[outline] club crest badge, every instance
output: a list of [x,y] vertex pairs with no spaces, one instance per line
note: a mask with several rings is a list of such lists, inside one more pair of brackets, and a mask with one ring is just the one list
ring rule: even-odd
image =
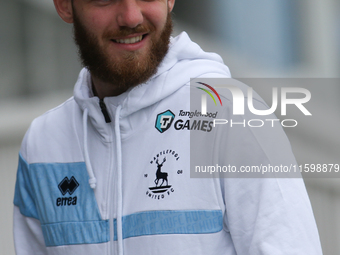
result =
[[163,199],[168,196],[175,192],[173,185],[173,180],[183,173],[183,169],[178,169],[178,162],[180,158],[179,154],[173,150],[164,150],[157,154],[153,158],[150,162],[150,166],[147,173],[144,174],[144,177],[148,179],[149,185],[148,189],[146,192],[146,194],[149,198],[158,200]]

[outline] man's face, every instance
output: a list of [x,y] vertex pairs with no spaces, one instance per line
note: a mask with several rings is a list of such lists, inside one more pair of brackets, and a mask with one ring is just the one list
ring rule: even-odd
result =
[[83,63],[90,71],[92,75],[101,80],[114,86],[126,89],[130,87],[135,86],[148,80],[157,70],[159,64],[167,53],[172,27],[171,16],[167,0],[74,0],[72,4],[73,11],[74,33],[75,41],[79,48],[79,52]]

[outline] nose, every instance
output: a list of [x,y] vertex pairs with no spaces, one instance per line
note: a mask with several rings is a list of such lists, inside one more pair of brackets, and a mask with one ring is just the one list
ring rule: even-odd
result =
[[143,22],[143,16],[142,11],[139,5],[138,4],[138,0],[121,0],[119,5],[117,20],[119,26],[123,26],[131,28],[134,28],[139,25]]

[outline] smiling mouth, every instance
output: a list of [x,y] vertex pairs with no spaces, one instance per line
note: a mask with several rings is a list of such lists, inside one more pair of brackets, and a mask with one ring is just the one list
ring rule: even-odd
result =
[[117,43],[124,44],[131,44],[139,42],[143,40],[146,35],[147,34],[143,35],[142,35],[134,37],[123,39],[112,39],[112,41]]

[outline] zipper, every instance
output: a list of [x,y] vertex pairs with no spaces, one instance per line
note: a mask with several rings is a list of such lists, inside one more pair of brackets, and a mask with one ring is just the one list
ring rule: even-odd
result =
[[[109,171],[107,184],[108,184],[106,197],[107,197],[106,203],[107,207],[106,218],[109,219],[110,233],[110,240],[108,244],[107,255],[113,255],[117,253],[115,250],[114,235],[114,226],[113,221],[115,217],[114,216],[116,210],[115,206],[116,200],[114,197],[114,188],[116,185],[114,180],[116,179],[116,175],[114,167],[114,163],[116,160],[114,154],[114,144],[111,142],[109,145],[109,154],[110,156],[109,161],[110,159],[109,166]],[[111,119],[110,116],[109,111],[106,107],[105,103],[101,100],[102,105],[105,106],[104,111],[101,105],[103,114],[107,123],[111,123]],[[110,126],[109,133],[109,135],[112,139],[113,135],[112,126]]]
[[[115,181],[114,180],[116,179],[116,175],[114,170],[114,166],[113,162],[116,160],[113,155],[114,155],[113,143],[110,146],[110,165],[109,180],[109,184],[107,192],[108,192],[107,196],[108,216],[110,227],[110,235],[109,250],[108,248],[109,254],[107,255],[113,255],[117,253],[115,250],[114,235],[114,217],[116,209],[115,207],[116,201],[114,197],[114,187],[116,187]],[[112,136],[112,131],[111,134]]]
[[[114,190],[116,186],[115,179],[116,181],[116,173],[114,163],[117,159],[115,157],[114,149],[114,145],[110,142],[110,161],[108,181],[107,198],[107,209],[108,207],[107,216],[108,220],[109,218],[110,232],[110,240],[108,244],[108,248],[107,251],[108,255],[113,255],[118,253],[118,247],[115,243],[114,238],[114,222],[116,207],[117,200],[114,195],[115,194]],[[112,139],[113,138],[113,133],[112,129],[115,129],[112,125],[112,121],[110,116],[110,112],[105,103],[103,99],[99,99],[99,104],[106,123],[110,124],[109,135]],[[113,139],[115,143],[116,142],[115,139]]]
[[103,99],[100,99],[99,102],[100,107],[103,115],[105,119],[106,123],[111,123],[111,119],[109,113],[107,109],[106,104],[105,104]]
[[[116,254],[114,242],[114,221],[113,223],[115,208],[115,200],[113,197],[115,184],[114,181],[116,177],[115,175],[114,166],[113,162],[115,161],[114,156],[114,148],[113,150],[114,144],[113,146],[112,141],[109,146],[109,151],[110,158],[108,179],[107,182],[108,185],[106,197],[107,197],[106,203],[107,209],[106,213],[106,217],[109,221],[109,225],[110,239],[107,248],[107,255],[112,255]],[[102,113],[105,119],[105,122],[111,125],[112,122],[109,111],[104,101],[104,99],[99,99],[99,105]],[[110,126],[109,131],[109,137],[113,138],[113,133],[112,129],[115,127]]]

